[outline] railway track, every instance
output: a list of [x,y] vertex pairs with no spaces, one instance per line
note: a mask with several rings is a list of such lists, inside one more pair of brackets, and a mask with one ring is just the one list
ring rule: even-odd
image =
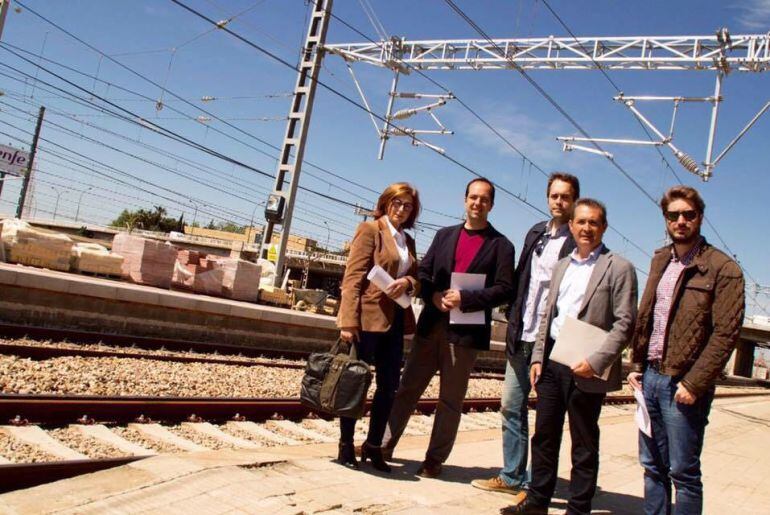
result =
[[[104,423],[126,423],[148,419],[161,422],[177,422],[191,420],[222,421],[244,419],[255,421],[264,421],[274,417],[297,420],[310,416],[311,410],[294,398],[202,398],[168,397],[114,397],[0,394],[0,420],[4,424],[23,422],[45,425],[59,425],[73,423],[83,420]],[[477,411],[498,410],[500,406],[500,398],[470,398],[465,400],[464,409]],[[417,410],[426,414],[434,412],[439,399],[420,399]]]
[[[217,356],[221,354],[229,355],[215,351],[214,355],[200,353],[205,351],[196,348],[193,342],[188,342],[189,346],[184,355],[169,353],[175,351],[161,345],[153,349],[145,348],[144,353],[135,346],[125,346],[118,349],[98,349],[78,347],[76,343],[66,347],[58,346],[0,342],[0,355],[11,355],[34,360],[44,360],[62,357],[69,357],[143,359],[167,362],[216,364],[246,366],[267,366],[275,368],[305,369],[304,361],[310,353],[293,353],[289,356],[270,351],[262,351],[257,355],[249,357],[251,350],[245,353],[232,354],[227,357]],[[504,379],[503,374],[490,371],[476,371],[471,374],[471,379]],[[60,334],[54,337],[58,340],[69,339],[69,334]],[[168,351],[165,355],[157,352]],[[102,340],[96,343],[109,343]],[[284,361],[273,361],[278,358]],[[181,342],[176,342],[181,346]]]
[[[20,425],[33,424],[49,425],[111,423],[125,424],[139,420],[145,423],[157,421],[170,422],[195,421],[263,421],[271,419],[300,419],[314,415],[296,399],[236,399],[202,398],[87,397],[77,396],[14,395],[0,395],[0,424]],[[75,460],[0,465],[0,493],[15,490],[126,464],[149,456],[134,455],[115,458]],[[465,399],[464,412],[499,411],[500,398]],[[760,390],[752,392],[720,392],[716,397],[721,399],[766,396],[770,393]],[[436,410],[438,399],[422,399],[416,408],[421,414],[429,414]],[[628,395],[616,395],[605,398],[605,404],[612,405],[633,404],[635,397]],[[530,407],[536,406],[536,397],[529,400]]]
[[204,354],[219,354],[231,356],[240,356],[256,358],[280,358],[300,360],[307,358],[308,352],[292,351],[258,348],[244,346],[172,339],[141,337],[135,336],[64,329],[7,324],[0,324],[0,336],[19,339],[26,337],[38,340],[66,341],[97,344],[101,343],[113,346],[155,350],[163,349],[176,352],[194,352]]

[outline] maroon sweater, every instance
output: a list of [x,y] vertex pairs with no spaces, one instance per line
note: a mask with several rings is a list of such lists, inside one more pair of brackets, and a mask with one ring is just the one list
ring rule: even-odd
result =
[[466,272],[484,242],[484,235],[485,229],[477,230],[469,230],[463,227],[460,232],[455,252],[455,257],[454,272],[462,273]]

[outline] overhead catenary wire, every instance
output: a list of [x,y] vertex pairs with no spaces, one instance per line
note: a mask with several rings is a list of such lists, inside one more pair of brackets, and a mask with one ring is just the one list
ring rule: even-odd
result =
[[[109,114],[130,123],[137,124],[136,120],[117,114],[103,106],[95,105],[87,99],[84,99],[55,86],[51,86],[62,92],[67,94],[67,99],[80,104]],[[345,205],[349,207],[358,207],[358,203],[354,203],[342,201],[337,197],[332,197],[306,187],[300,186],[300,190],[309,191],[316,195],[338,203],[342,202]],[[349,190],[340,187],[334,184],[319,178],[310,172],[304,172],[310,176],[319,179],[327,184],[343,191],[348,192],[355,196],[364,200],[367,204],[374,205],[374,202],[359,196]],[[29,76],[23,72],[8,65],[0,63],[0,65],[5,66],[19,73]],[[443,213],[426,208],[426,211],[431,211],[444,216],[450,216]],[[21,80],[12,76],[0,72],[0,76],[5,76],[17,80]],[[138,125],[144,128],[144,124],[138,123]],[[263,153],[261,150],[254,148],[254,149]],[[272,158],[269,154],[265,154]]]
[[[5,47],[5,50],[10,51],[28,63],[40,68],[59,79],[103,101],[109,105],[115,106],[119,109],[131,113],[132,117],[124,114],[120,114],[103,106],[99,106],[90,100],[79,97],[68,91],[35,77],[5,63],[0,63],[1,65],[25,76],[31,80],[45,84],[55,89],[80,101],[81,104],[87,107],[95,108],[130,123],[139,125],[146,129],[154,130],[152,126],[161,127],[156,124],[153,124],[146,119],[126,109],[123,109],[99,95],[78,85],[47,69],[36,64],[30,60],[22,57]],[[212,127],[212,129],[274,160],[276,157],[241,140]],[[315,177],[331,186],[337,188],[365,201],[369,202],[369,200],[354,193],[338,185],[319,178],[310,172],[306,172],[307,175]],[[66,66],[54,63],[86,76],[90,76]],[[272,175],[266,172],[261,172],[261,174],[272,179]],[[0,42],[0,48],[7,46],[11,47],[13,46]],[[44,58],[45,61],[53,62],[52,60]],[[148,100],[153,100],[152,98],[144,96]],[[303,186],[298,186],[302,189],[307,189]],[[159,133],[163,135],[171,137],[167,134]],[[352,207],[356,204],[349,203]],[[107,83],[117,87],[119,87],[111,83]],[[127,88],[121,88],[128,91]],[[174,111],[181,112],[177,110],[173,109]]]
[[[594,64],[618,94],[622,93],[620,86],[613,80],[605,69],[596,62],[591,53],[579,40],[575,34],[558,13],[551,6],[547,0],[542,0],[543,3],[560,24],[570,35]],[[708,217],[704,213],[704,220],[708,226],[727,251],[731,254],[748,278],[755,284],[759,284],[749,271],[741,264],[737,254],[733,251]],[[679,183],[683,184],[682,180],[658,146],[654,146],[665,166]],[[636,117],[634,117],[647,136],[650,141],[654,141],[652,135],[646,126]],[[767,314],[770,314],[767,309],[761,306],[755,297],[756,304]]]
[[[454,92],[421,70],[406,62],[397,59],[397,61],[425,79],[446,93],[451,93],[456,101],[464,108],[475,118],[497,136],[502,142],[516,153],[526,162],[530,163],[543,176],[548,177],[548,173],[535,163],[494,126],[484,118],[473,108]],[[330,16],[352,31],[374,44],[382,46],[382,42],[375,41],[365,33],[336,14],[331,11]],[[315,3],[315,0],[310,1]]]
[[[118,113],[102,106],[102,109],[115,113],[115,116],[129,122],[152,130],[156,133],[192,147],[218,158],[263,176],[273,178],[269,173],[218,152],[192,140],[152,122],[118,105],[105,100],[100,96],[41,66],[41,69],[72,86],[90,94],[125,114]],[[359,206],[357,204],[334,197],[298,184],[298,188],[331,201],[347,205],[354,208]],[[47,85],[84,102],[89,103],[89,101],[70,92],[44,81],[37,79]],[[0,47],[36,67],[33,62],[17,54],[0,43]],[[0,65],[27,76],[30,75],[4,63],[0,63]]]
[[[284,59],[230,29],[225,27],[223,31],[274,60],[295,71],[299,71],[296,67]],[[373,112],[355,100],[318,79],[311,79],[326,90],[345,101],[384,122],[386,121],[383,117]],[[434,149],[427,147],[427,148],[477,177],[482,177],[482,174],[448,154],[440,152]],[[203,14],[178,0],[169,0],[192,14],[210,23],[216,23],[215,21]],[[498,184],[496,187],[541,214],[546,214],[542,209],[530,203],[511,191]],[[417,141],[421,141],[418,137],[413,137]]]
[[[19,47],[6,43],[0,43],[7,46],[36,57],[41,57],[41,59],[83,76],[88,77],[105,84],[109,87],[113,87],[125,92],[138,96],[150,102],[155,102],[155,99],[119,85],[104,80],[53,60],[35,54]],[[365,185],[347,178],[309,161],[305,159],[304,164],[319,171],[362,189],[377,194],[381,193]],[[306,170],[302,170],[304,174],[315,178],[362,200],[370,205],[374,205],[374,201],[354,193],[347,189],[318,177]],[[212,126],[212,130],[268,157],[275,161],[276,157]],[[454,219],[458,219],[456,217],[425,206],[423,211]],[[279,152],[280,148],[258,137],[248,134],[253,139]],[[189,101],[171,92],[172,96],[188,105],[192,105]],[[63,31],[59,26],[54,24],[42,16],[38,15],[42,19]],[[185,114],[174,107],[168,109],[181,114]],[[217,120],[218,118],[207,111],[201,111]],[[73,37],[68,31],[63,32]],[[148,79],[149,83],[156,84]]]
[[[17,1],[18,4],[35,16],[39,18],[98,54],[114,63],[121,68],[157,87],[162,88],[164,92],[176,99],[194,108],[215,119],[219,119],[216,115],[186,100],[181,96],[171,91],[119,61],[108,55],[86,41],[27,6],[22,1]],[[280,148],[226,121],[222,121],[225,125],[241,133],[266,145],[280,152]],[[305,160],[306,164],[323,172],[328,171]],[[452,218],[451,216],[437,211],[431,211],[431,212]],[[231,32],[226,26],[221,26],[220,29],[224,31]],[[218,22],[213,21],[213,25],[218,26]],[[357,184],[347,179],[344,179],[352,184]],[[286,61],[282,60],[284,63],[288,64]]]
[[[81,163],[77,163],[59,154],[53,154],[60,158],[90,170],[100,175],[105,175],[94,168],[93,165],[101,165],[120,174],[172,194],[178,194],[177,192],[141,178],[134,175],[111,166],[77,152],[71,150],[64,146],[41,137],[40,140],[47,144],[51,144],[65,151],[70,152],[78,156],[88,158],[93,166],[86,166]],[[243,221],[250,220],[249,214],[237,211],[217,205],[202,199],[191,199],[200,206],[211,207],[219,209],[221,213],[226,213],[228,217],[223,218],[217,213],[198,208],[200,212],[225,220],[239,219]],[[190,209],[190,204],[151,191],[140,187],[133,186],[145,192]],[[314,227],[318,223],[298,216],[297,219]],[[340,231],[334,228],[330,228],[330,232],[334,233],[347,237],[350,233]],[[0,120],[0,124],[4,124],[29,135],[30,133],[8,123]],[[131,186],[131,184],[119,179],[119,182]],[[14,137],[4,132],[0,132],[0,134],[12,137]],[[190,199],[190,196],[184,194],[183,199]],[[45,151],[50,152],[50,149],[44,148]],[[333,222],[333,219],[327,220]]]
[[[545,99],[579,132],[586,138],[590,140],[591,138],[585,129],[538,83],[523,69],[515,63],[511,57],[507,56],[503,49],[470,17],[452,0],[444,0],[450,8],[454,11],[475,30],[503,56],[506,56],[506,59],[517,72]],[[613,159],[608,159],[611,164],[622,174],[646,197],[652,202],[656,203],[655,199],[622,167]],[[598,143],[591,141],[592,145],[599,151],[606,152]]]
[[[455,95],[455,97],[462,106],[500,138],[512,149],[522,157],[522,165],[529,163],[530,168],[535,168],[538,172],[547,177],[549,175],[544,170],[521,151],[507,138],[481,116],[477,112]],[[433,84],[448,93],[452,92],[448,88],[429,76],[424,72],[401,60],[395,59],[401,64],[420,75]],[[362,31],[351,24],[334,13],[330,13],[333,19],[338,21],[370,42],[377,45],[382,46],[382,42],[378,42],[373,40]],[[619,235],[623,241],[631,245],[638,251],[648,257],[652,257],[650,253],[645,250],[614,227],[610,227],[610,230]],[[646,276],[646,272],[641,270]]]
[[[225,27],[223,31],[255,49],[265,55],[289,68],[298,71],[292,64],[257,44],[247,39],[241,35]],[[314,82],[341,99],[386,123],[385,118],[373,112],[365,106],[341,92],[333,88],[324,82],[316,78],[311,78]],[[462,168],[477,177],[483,177],[479,172],[448,154],[431,147],[427,145],[427,148],[443,158]],[[519,195],[512,192],[501,185],[496,184],[496,188],[542,215],[548,217],[548,213],[533,204]],[[216,23],[215,21],[196,10],[188,6],[179,0],[169,0],[209,23]],[[648,253],[629,240],[626,239],[642,252],[649,256]],[[422,142],[418,137],[412,136],[417,142]],[[646,275],[648,273],[636,267],[640,272]]]
[[[210,182],[201,182],[201,179],[190,176],[180,171],[120,149],[107,144],[102,141],[91,138],[83,134],[50,121],[46,124],[71,135],[109,149],[137,160],[141,161],[178,176],[185,178],[203,186],[208,187],[225,194],[251,202],[251,200],[235,195],[230,191],[215,186]],[[232,182],[241,188],[246,188],[256,192],[263,193],[270,191],[264,188],[260,188],[256,185],[248,186],[220,172],[215,172],[211,170],[207,173],[215,173],[219,177]],[[337,218],[331,218],[326,220],[336,223],[340,223],[339,217],[339,213],[331,213]],[[315,214],[306,208],[298,208],[302,211],[312,214]],[[19,109],[4,102],[0,100],[0,105],[6,105],[14,108]],[[31,113],[21,110],[19,110],[29,115]]]

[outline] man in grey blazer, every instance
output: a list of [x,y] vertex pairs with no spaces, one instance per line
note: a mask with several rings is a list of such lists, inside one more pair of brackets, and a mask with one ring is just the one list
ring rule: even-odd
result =
[[[602,238],[607,226],[606,208],[598,201],[591,199],[578,199],[569,227],[577,245],[572,254],[558,262],[553,273],[550,294],[533,351],[530,370],[530,379],[538,397],[534,435],[532,439],[532,478],[528,495],[522,502],[505,510],[509,513],[546,513],[556,485],[559,453],[565,414],[569,414],[572,465],[567,513],[590,514],[598,473],[599,430],[598,421],[606,392],[621,389],[621,352],[630,340],[635,321],[637,305],[637,279],[633,264],[603,246]],[[549,360],[550,352],[567,318],[574,318],[608,331],[604,342],[584,360],[569,367]],[[599,378],[609,369],[608,380]]]

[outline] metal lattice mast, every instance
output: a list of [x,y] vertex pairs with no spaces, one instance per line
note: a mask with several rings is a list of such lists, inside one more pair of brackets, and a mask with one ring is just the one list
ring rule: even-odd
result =
[[313,5],[307,34],[300,59],[297,81],[295,86],[284,139],[281,149],[273,192],[270,197],[265,213],[267,222],[262,241],[262,257],[266,257],[267,249],[271,242],[275,224],[282,226],[276,265],[276,283],[280,284],[286,261],[286,249],[290,233],[291,223],[306,143],[306,139],[309,125],[325,41],[328,28],[333,0],[316,0]]
[[716,36],[663,36],[605,37],[496,39],[491,42],[483,39],[449,40],[411,40],[396,38],[378,43],[358,43],[325,45],[326,50],[352,62],[357,61],[399,70],[408,74],[409,67],[420,70],[461,69],[469,70],[521,68],[527,70],[584,69],[631,70],[683,70],[770,71],[770,34],[749,34],[745,35],[732,35],[728,43]]

